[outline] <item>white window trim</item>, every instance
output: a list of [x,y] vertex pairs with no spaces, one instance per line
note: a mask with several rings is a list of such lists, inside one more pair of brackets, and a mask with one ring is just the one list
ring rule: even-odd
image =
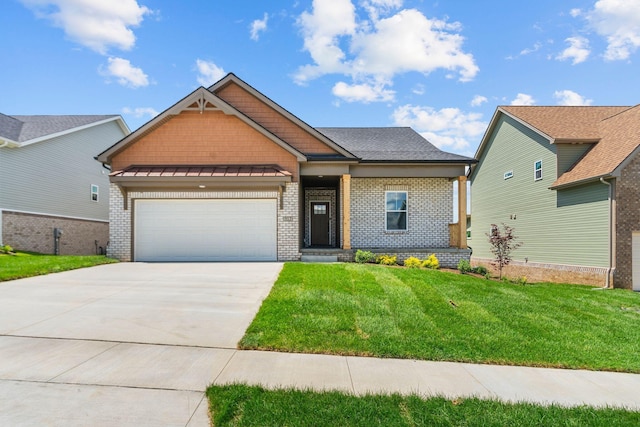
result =
[[513,170],[511,170],[506,172],[505,172],[503,176],[505,181],[506,180],[509,179],[513,177]]
[[[537,181],[542,180],[543,173],[542,175],[543,168],[542,165],[542,160],[538,160],[534,162],[534,181]],[[539,168],[540,173],[540,177],[538,179],[537,174],[538,170],[536,167],[539,162],[540,164],[540,170]]]
[[[409,203],[408,190],[389,190],[385,192],[384,207],[384,216],[385,232],[395,233],[393,232],[401,233],[409,231],[409,220],[408,211]],[[387,210],[387,197],[388,193],[406,193],[406,210]],[[406,216],[406,229],[388,229],[387,215],[390,212],[405,212]]]
[[[95,184],[91,184],[90,189],[90,200],[97,203],[99,200],[99,186]],[[94,199],[94,195],[95,193],[95,201]],[[94,188],[95,188],[95,192],[94,193]]]

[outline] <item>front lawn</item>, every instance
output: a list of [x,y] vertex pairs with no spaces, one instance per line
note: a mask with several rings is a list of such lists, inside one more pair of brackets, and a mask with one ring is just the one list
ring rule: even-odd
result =
[[18,252],[12,255],[0,254],[0,281],[5,281],[69,270],[103,264],[117,262],[116,260],[102,256],[65,256],[45,255],[33,253]]
[[282,390],[269,391],[262,388],[239,385],[211,386],[207,391],[214,426],[361,426],[571,426],[636,426],[640,424],[640,413],[616,409],[596,409],[588,407],[567,408],[553,405],[547,407],[524,403],[513,404],[477,399],[457,399],[452,401],[444,398],[421,399],[415,396],[404,397],[397,395],[371,395],[359,397],[333,392],[321,392]]
[[640,294],[622,290],[601,290],[579,285],[539,284],[514,285],[446,272],[354,264],[318,264],[288,263],[240,343],[240,348],[312,353],[321,353],[517,365],[620,371],[640,373]]

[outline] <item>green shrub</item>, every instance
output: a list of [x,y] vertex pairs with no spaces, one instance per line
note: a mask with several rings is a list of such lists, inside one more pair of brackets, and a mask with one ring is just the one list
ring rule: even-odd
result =
[[390,255],[382,254],[384,255],[379,255],[376,259],[377,264],[388,265],[396,265],[397,263],[397,256],[395,255]]
[[422,262],[422,266],[423,268],[434,269],[438,269],[440,266],[439,261],[435,255],[436,254],[431,254],[429,257]]
[[369,251],[357,250],[355,256],[355,262],[360,263],[371,263],[375,261],[376,257],[374,253]]
[[487,268],[483,266],[478,266],[474,268],[473,267],[473,272],[485,276],[488,272]]
[[2,245],[4,246],[0,246],[0,253],[2,253],[9,254],[13,252],[13,248],[9,245]]
[[410,268],[420,268],[422,263],[423,262],[419,259],[415,257],[408,257],[404,262],[404,266]]
[[462,259],[458,262],[457,266],[457,269],[463,274],[470,272],[474,271],[473,270],[468,260],[464,259]]

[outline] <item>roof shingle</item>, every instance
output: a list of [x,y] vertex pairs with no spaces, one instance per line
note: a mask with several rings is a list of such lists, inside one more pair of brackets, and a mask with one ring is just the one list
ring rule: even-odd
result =
[[19,115],[9,116],[0,114],[0,135],[10,139],[16,142],[23,142],[72,129],[116,117],[116,115]]

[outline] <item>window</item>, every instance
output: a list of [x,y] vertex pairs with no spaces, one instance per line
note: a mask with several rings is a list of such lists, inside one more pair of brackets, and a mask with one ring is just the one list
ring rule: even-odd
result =
[[401,230],[403,231],[407,230],[407,191],[385,191],[386,207],[385,209],[386,213],[386,230],[393,231]]
[[313,206],[314,212],[314,214],[319,215],[326,215],[327,213],[327,205],[323,204],[316,204]]
[[538,161],[536,161],[534,165],[534,179],[535,181],[543,179],[542,178],[542,161],[540,160]]
[[91,200],[95,202],[98,202],[98,198],[99,188],[97,185],[91,185],[91,190],[90,197],[91,195]]
[[513,177],[513,171],[511,170],[512,171],[508,171],[504,173],[504,179],[506,180]]

